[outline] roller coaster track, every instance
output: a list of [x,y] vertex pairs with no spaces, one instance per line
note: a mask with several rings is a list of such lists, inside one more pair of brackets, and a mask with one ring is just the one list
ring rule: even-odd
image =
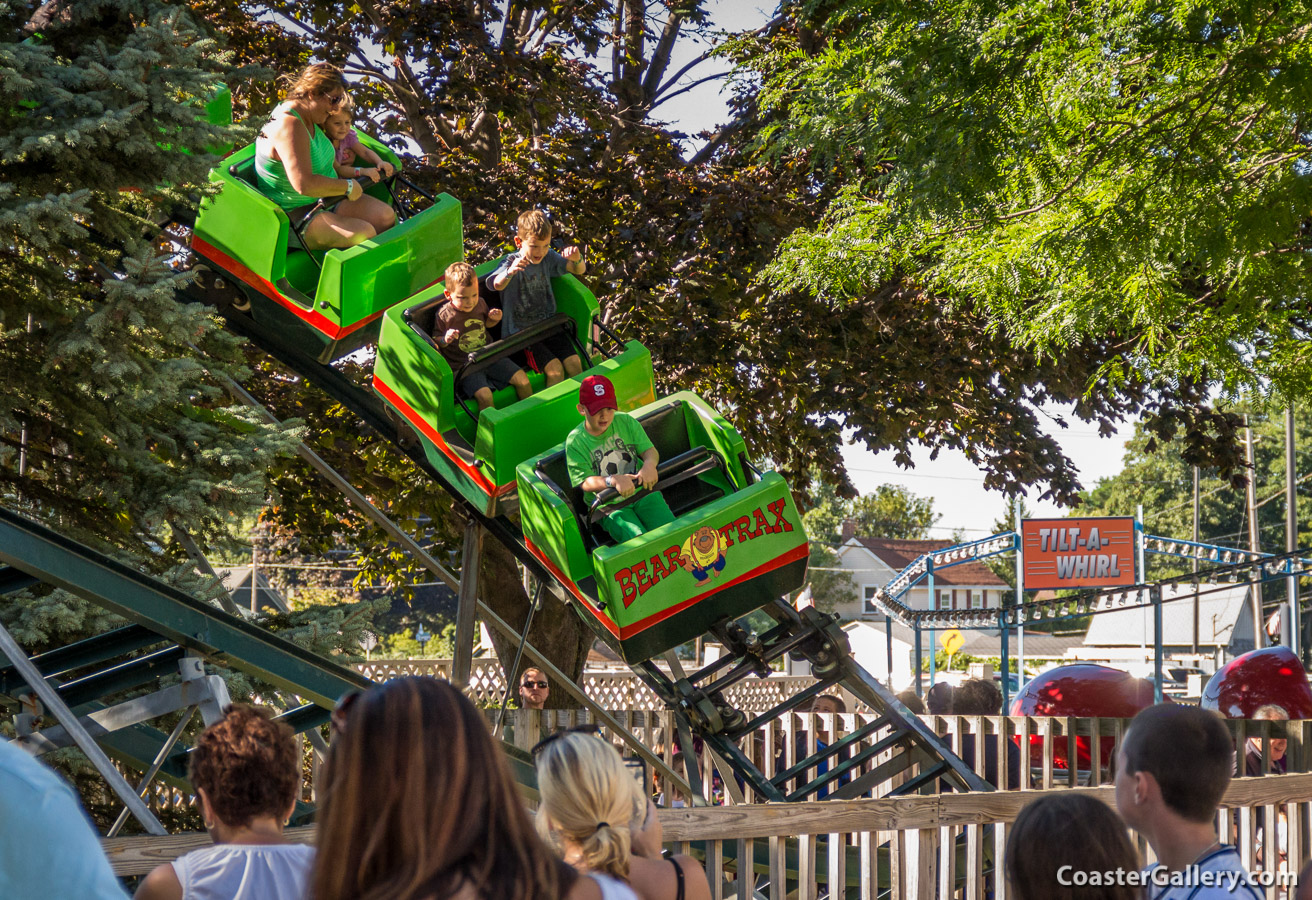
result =
[[[684,673],[672,654],[665,655],[672,672],[668,674],[650,660],[633,666],[636,674],[671,708],[681,712],[681,745],[690,747],[693,732],[709,745],[727,789],[733,792],[739,779],[766,800],[798,800],[819,796],[853,797],[868,793],[901,794],[934,787],[940,778],[959,790],[987,790],[991,788],[880,683],[852,659],[846,637],[835,617],[810,609],[797,610],[780,598],[768,598],[761,608],[775,623],[764,635],[751,634],[735,622],[722,621],[710,630],[728,651],[723,658],[695,673]],[[466,501],[429,462],[413,442],[405,440],[398,425],[379,398],[332,366],[320,363],[239,311],[223,310],[227,325],[349,410],[407,457],[458,504],[465,518],[508,549],[536,581],[566,605],[578,601],[526,546],[521,533],[506,517],[489,517]],[[737,742],[768,721],[808,705],[818,694],[840,685],[878,713],[877,720],[770,778],[751,762]],[[725,701],[725,690],[746,678],[768,676],[772,663],[786,655],[809,661],[817,684],[750,719]],[[475,586],[463,581],[460,617],[473,609]],[[464,576],[471,571],[469,545],[472,535],[467,531]],[[805,776],[819,765],[829,770],[814,780]],[[456,673],[460,673],[461,638],[458,632]],[[699,792],[697,773],[689,771],[693,792]],[[570,685],[572,695],[586,700],[578,685]],[[643,753],[667,773],[664,762]]]
[[[62,589],[124,618],[130,624],[29,658],[4,628],[0,626],[0,696],[15,713],[20,743],[36,754],[77,743],[126,806],[115,833],[130,812],[155,834],[164,828],[139,798],[154,777],[186,790],[186,747],[180,737],[194,713],[211,722],[228,698],[222,678],[204,673],[205,663],[242,672],[274,688],[286,710],[278,717],[323,750],[320,730],[341,694],[370,684],[362,676],[274,634],[240,616],[219,609],[8,510],[0,509],[0,596],[40,585]],[[940,781],[958,790],[992,789],[851,657],[846,636],[833,616],[794,607],[779,598],[764,598],[761,608],[775,624],[759,635],[726,618],[710,629],[728,653],[699,671],[686,673],[672,653],[666,654],[668,673],[651,660],[634,665],[635,672],[677,716],[679,744],[690,752],[694,734],[703,741],[727,791],[737,801],[748,791],[771,801],[895,795],[934,790]],[[458,579],[370,506],[362,494],[322,465],[318,466],[345,496],[387,529],[407,551],[459,594],[456,678],[467,673],[474,615],[519,643],[523,654],[674,784],[696,797],[704,793],[697,765],[689,767],[686,781],[597,704],[526,637],[531,610],[522,629],[506,622],[478,598],[476,576],[480,543],[486,535],[502,544],[546,592],[568,606],[579,602],[527,547],[515,522],[477,510],[432,467],[374,394],[332,366],[319,363],[239,311],[219,309],[228,326],[346,408],[406,456],[453,499],[468,522],[462,570]],[[876,719],[847,735],[768,777],[739,745],[768,721],[808,706],[815,697],[836,686],[843,687],[876,712]],[[726,689],[748,678],[765,677],[785,654],[809,662],[818,681],[809,688],[751,719],[726,701]],[[517,779],[531,791],[536,779],[526,753],[506,744]],[[137,785],[129,785],[110,758],[146,774]],[[154,727],[150,720],[181,713],[170,734]],[[193,288],[186,300],[213,301]],[[139,695],[124,701],[108,702],[130,690]]]

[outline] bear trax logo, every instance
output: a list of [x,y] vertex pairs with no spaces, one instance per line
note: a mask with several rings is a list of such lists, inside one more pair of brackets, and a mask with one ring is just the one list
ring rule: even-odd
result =
[[[695,530],[682,545],[671,546],[646,561],[638,562],[616,573],[615,578],[620,587],[625,608],[665,578],[681,569],[692,575],[699,587],[717,577],[725,567],[725,551],[736,543],[740,544],[762,536],[794,531],[794,526],[785,519],[786,499],[782,498],[717,528],[703,526]],[[766,511],[774,518],[768,521]]]

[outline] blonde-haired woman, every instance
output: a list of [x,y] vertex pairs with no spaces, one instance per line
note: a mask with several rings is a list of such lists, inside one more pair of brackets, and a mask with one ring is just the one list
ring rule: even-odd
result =
[[320,210],[304,227],[303,238],[310,249],[345,248],[363,242],[396,223],[395,211],[385,202],[364,194],[362,185],[354,179],[337,177],[334,167],[337,152],[322,127],[330,116],[351,106],[342,72],[330,63],[310,64],[290,83],[285,102],[276,107],[256,141],[255,170],[260,191],[284,210],[293,226],[300,227],[320,199],[343,198],[330,210]]
[[591,734],[564,732],[543,742],[535,753],[541,802],[538,813],[538,828],[557,844],[567,862],[582,872],[604,874],[629,884],[640,900],[710,900],[710,889],[704,870],[694,859],[684,856],[661,859],[661,833],[654,806],[631,775],[617,751],[609,743]]

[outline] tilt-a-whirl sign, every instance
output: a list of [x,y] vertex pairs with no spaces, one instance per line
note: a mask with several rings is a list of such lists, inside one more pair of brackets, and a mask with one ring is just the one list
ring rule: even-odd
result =
[[1135,520],[1131,517],[1091,517],[1062,519],[1030,519],[1022,521],[1023,581],[1025,589],[1049,589],[1126,586],[1136,583],[1135,554]]

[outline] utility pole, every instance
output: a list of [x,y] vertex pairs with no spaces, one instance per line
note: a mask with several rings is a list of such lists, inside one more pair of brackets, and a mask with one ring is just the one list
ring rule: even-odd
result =
[[[1297,540],[1297,511],[1294,408],[1292,402],[1286,410],[1285,422],[1286,484],[1286,550],[1291,553],[1298,549]],[[1285,563],[1288,567],[1287,588],[1290,622],[1290,649],[1301,661],[1302,655],[1301,611],[1298,590],[1298,578],[1294,573],[1294,561],[1292,557]]]
[[[1193,466],[1193,491],[1192,540],[1196,546],[1200,541],[1200,472],[1198,466]],[[1196,658],[1199,653],[1200,641],[1200,603],[1198,586],[1195,582],[1192,613],[1192,652]],[[1197,547],[1195,547],[1192,560],[1192,571],[1196,575],[1198,571]]]
[[[1248,514],[1249,550],[1255,557],[1259,550],[1259,542],[1256,506],[1256,474],[1252,430],[1245,415],[1245,452],[1248,471],[1246,490],[1246,502]],[[1251,574],[1254,570],[1250,569],[1250,591],[1252,602],[1254,633],[1254,649],[1264,646],[1264,633],[1260,582],[1253,578]]]

